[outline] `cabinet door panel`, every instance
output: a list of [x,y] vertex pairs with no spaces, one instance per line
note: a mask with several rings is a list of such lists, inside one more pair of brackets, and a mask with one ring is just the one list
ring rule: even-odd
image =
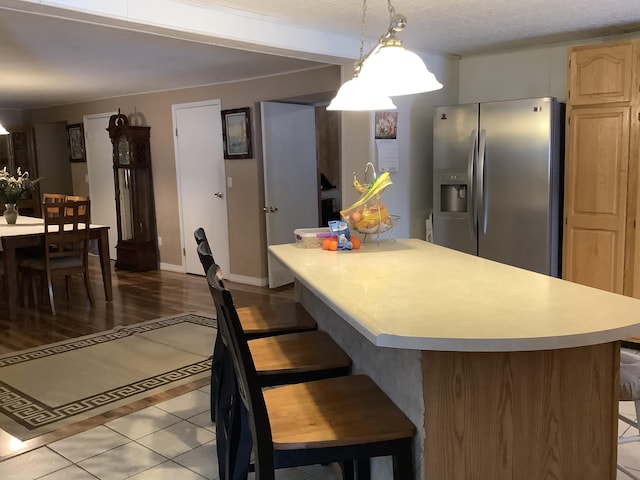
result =
[[630,102],[632,94],[632,65],[633,61],[632,46],[630,42],[607,45],[591,45],[572,49],[570,56],[569,82],[570,86],[570,105],[582,105],[618,102]]
[[573,281],[621,293],[623,287],[624,247],[629,151],[629,134],[630,112],[629,107],[571,109],[568,132],[565,190],[564,278]]

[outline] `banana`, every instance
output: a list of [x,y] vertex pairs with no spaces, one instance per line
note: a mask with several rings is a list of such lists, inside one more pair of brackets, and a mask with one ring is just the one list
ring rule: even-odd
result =
[[366,186],[362,185],[357,179],[355,171],[353,174],[353,187],[360,193],[366,193],[368,189],[368,186]]

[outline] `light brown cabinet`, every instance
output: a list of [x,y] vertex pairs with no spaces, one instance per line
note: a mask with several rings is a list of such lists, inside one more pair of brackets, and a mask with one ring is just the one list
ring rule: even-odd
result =
[[[32,128],[28,127],[6,127],[10,134],[0,136],[0,169],[5,168],[12,174],[16,174],[18,167],[23,172],[28,171],[31,178],[36,179],[38,175],[35,148],[34,136]],[[36,188],[29,198],[18,202],[18,208],[20,213],[26,215],[39,217],[41,214],[40,195],[39,184],[36,184]],[[0,206],[0,210],[4,210],[4,206]]]
[[606,290],[640,297],[640,280],[635,279],[636,252],[636,230],[638,174],[638,104],[640,97],[638,90],[638,40],[576,47],[570,50],[569,78],[569,92],[567,106],[567,128],[564,205],[563,278],[568,280]]

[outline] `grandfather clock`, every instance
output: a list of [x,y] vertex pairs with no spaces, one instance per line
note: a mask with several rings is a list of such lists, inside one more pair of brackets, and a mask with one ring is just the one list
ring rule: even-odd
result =
[[158,254],[154,200],[151,168],[150,145],[150,127],[131,126],[126,115],[122,115],[119,110],[117,115],[111,115],[107,129],[113,146],[113,160],[118,239],[116,247],[117,253],[116,268],[133,271],[144,271],[158,269]]

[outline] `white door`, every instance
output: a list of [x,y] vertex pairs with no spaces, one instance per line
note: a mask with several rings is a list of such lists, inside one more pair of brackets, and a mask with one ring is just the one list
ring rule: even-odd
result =
[[117,225],[114,176],[112,153],[112,146],[107,129],[111,115],[118,114],[115,112],[84,116],[85,145],[89,183],[89,194],[91,202],[91,223],[109,226],[109,247],[111,259],[116,259]]
[[196,249],[193,233],[199,226],[204,228],[216,263],[220,266],[224,275],[228,275],[230,271],[225,169],[223,156],[221,112],[219,100],[172,105],[175,139],[176,170],[178,182],[184,267],[187,273],[204,274]]
[[[261,102],[261,109],[265,194],[265,205],[267,244],[274,245],[294,242],[293,231],[298,228],[313,228],[318,226],[318,178],[316,154],[315,111],[314,106],[269,102]],[[269,254],[268,258],[269,278],[269,287],[274,288],[293,281],[292,275]]]

